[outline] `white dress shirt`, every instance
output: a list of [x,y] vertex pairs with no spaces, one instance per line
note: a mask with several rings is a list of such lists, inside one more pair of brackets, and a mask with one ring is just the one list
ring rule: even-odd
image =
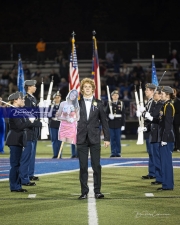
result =
[[[90,98],[85,98],[84,96],[84,99],[86,108],[87,120],[89,119],[89,115],[90,113],[91,107],[93,96]],[[86,101],[85,99],[87,99],[91,101]]]

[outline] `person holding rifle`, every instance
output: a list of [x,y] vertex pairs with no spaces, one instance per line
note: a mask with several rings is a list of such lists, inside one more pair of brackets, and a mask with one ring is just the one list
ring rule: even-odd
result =
[[[36,80],[27,80],[24,82],[24,86],[27,93],[26,92],[25,99],[25,107],[29,108],[30,110],[34,108],[35,110],[35,107],[37,111],[37,100],[33,94],[36,92]],[[36,151],[37,141],[39,137],[40,133],[40,128],[38,127],[34,127],[33,130],[33,144],[32,149],[30,162],[29,167],[29,177],[31,181],[38,181],[40,177],[34,176],[35,168],[35,161]],[[22,161],[24,160],[22,157]],[[21,164],[22,166],[22,163]]]
[[[151,113],[151,115],[148,111],[145,115],[145,118],[147,118],[147,115],[150,115],[150,119],[149,121],[151,124],[151,129],[149,137],[149,142],[151,143],[153,151],[153,159],[155,167],[155,174],[156,180],[150,183],[153,185],[163,184],[162,183],[162,172],[161,168],[160,149],[160,142],[158,136],[159,138],[159,114],[161,109],[163,105],[163,101],[161,99],[161,87],[157,87],[157,90],[155,90],[154,96],[153,98],[155,103]],[[152,120],[151,122],[151,118],[152,116]]]
[[[172,88],[168,86],[163,86],[161,90],[161,100],[165,102],[164,103],[159,114],[159,129],[158,142],[160,142],[160,147],[159,151],[160,153],[160,157],[162,176],[162,187],[161,187],[157,189],[158,191],[173,190],[174,188],[174,178],[173,174],[172,155],[175,140],[174,136],[173,127],[173,122],[175,113],[175,109],[172,101],[175,97],[174,93]],[[153,121],[153,117],[147,111],[146,116],[146,118],[151,121]]]
[[[151,143],[149,141],[150,128],[150,124],[149,120],[146,119],[148,118],[144,118],[144,127],[147,128],[143,130],[144,132],[144,138],[146,142],[146,148],[149,156],[148,169],[148,174],[143,176],[142,175],[142,179],[154,179],[155,177],[155,169],[153,157],[153,151]],[[141,116],[145,117],[145,112],[147,111],[151,113],[154,107],[154,103],[155,104],[153,100],[154,90],[156,89],[156,85],[155,85],[151,83],[147,83],[145,86],[145,95],[147,99],[147,103],[146,101],[145,107],[140,107],[140,109],[136,111],[136,114],[138,117]]]
[[53,100],[48,113],[48,118],[50,119],[49,126],[51,140],[52,144],[53,152],[53,157],[51,158],[57,158],[58,156],[59,150],[61,145],[61,141],[59,140],[58,139],[58,132],[60,124],[60,121],[57,120],[56,114],[58,111],[60,106],[61,96],[60,92],[58,90],[53,96]]
[[[125,131],[125,109],[124,104],[123,102],[119,100],[119,92],[116,90],[114,90],[111,94],[112,102],[111,99],[107,99],[109,100],[111,105],[110,104],[107,108],[107,114],[109,118],[108,125],[109,125],[110,137],[111,153],[110,157],[121,157],[121,133],[124,129]],[[109,108],[112,107],[112,110]]]

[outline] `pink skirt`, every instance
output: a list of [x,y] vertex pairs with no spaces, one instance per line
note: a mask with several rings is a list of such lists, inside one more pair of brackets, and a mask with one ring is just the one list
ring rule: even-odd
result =
[[69,144],[76,144],[76,140],[77,128],[77,124],[76,122],[70,123],[66,121],[61,121],[58,134],[58,140],[62,141],[62,139],[67,138],[67,139],[71,139],[73,141]]

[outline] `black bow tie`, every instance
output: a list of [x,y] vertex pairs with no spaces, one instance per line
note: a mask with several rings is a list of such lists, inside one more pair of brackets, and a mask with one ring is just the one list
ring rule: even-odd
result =
[[92,99],[90,99],[84,98],[85,101],[90,101],[91,103]]

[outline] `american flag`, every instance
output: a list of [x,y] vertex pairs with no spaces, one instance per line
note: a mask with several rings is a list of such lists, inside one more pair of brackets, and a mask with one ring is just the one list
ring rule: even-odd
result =
[[157,86],[158,86],[158,81],[157,77],[155,64],[154,61],[154,55],[152,55],[152,83]]
[[76,89],[80,95],[80,82],[79,78],[78,65],[76,51],[75,42],[74,35],[72,38],[72,51],[70,56],[69,73],[69,90]]
[[97,44],[95,36],[93,36],[93,50],[92,65],[92,79],[94,79],[96,87],[95,92],[95,96],[97,99],[101,99],[101,89],[100,78],[99,63],[98,57]]
[[18,91],[22,92],[25,96],[26,91],[25,93],[24,84],[24,73],[23,69],[22,62],[20,54],[18,56],[18,70],[17,83]]

